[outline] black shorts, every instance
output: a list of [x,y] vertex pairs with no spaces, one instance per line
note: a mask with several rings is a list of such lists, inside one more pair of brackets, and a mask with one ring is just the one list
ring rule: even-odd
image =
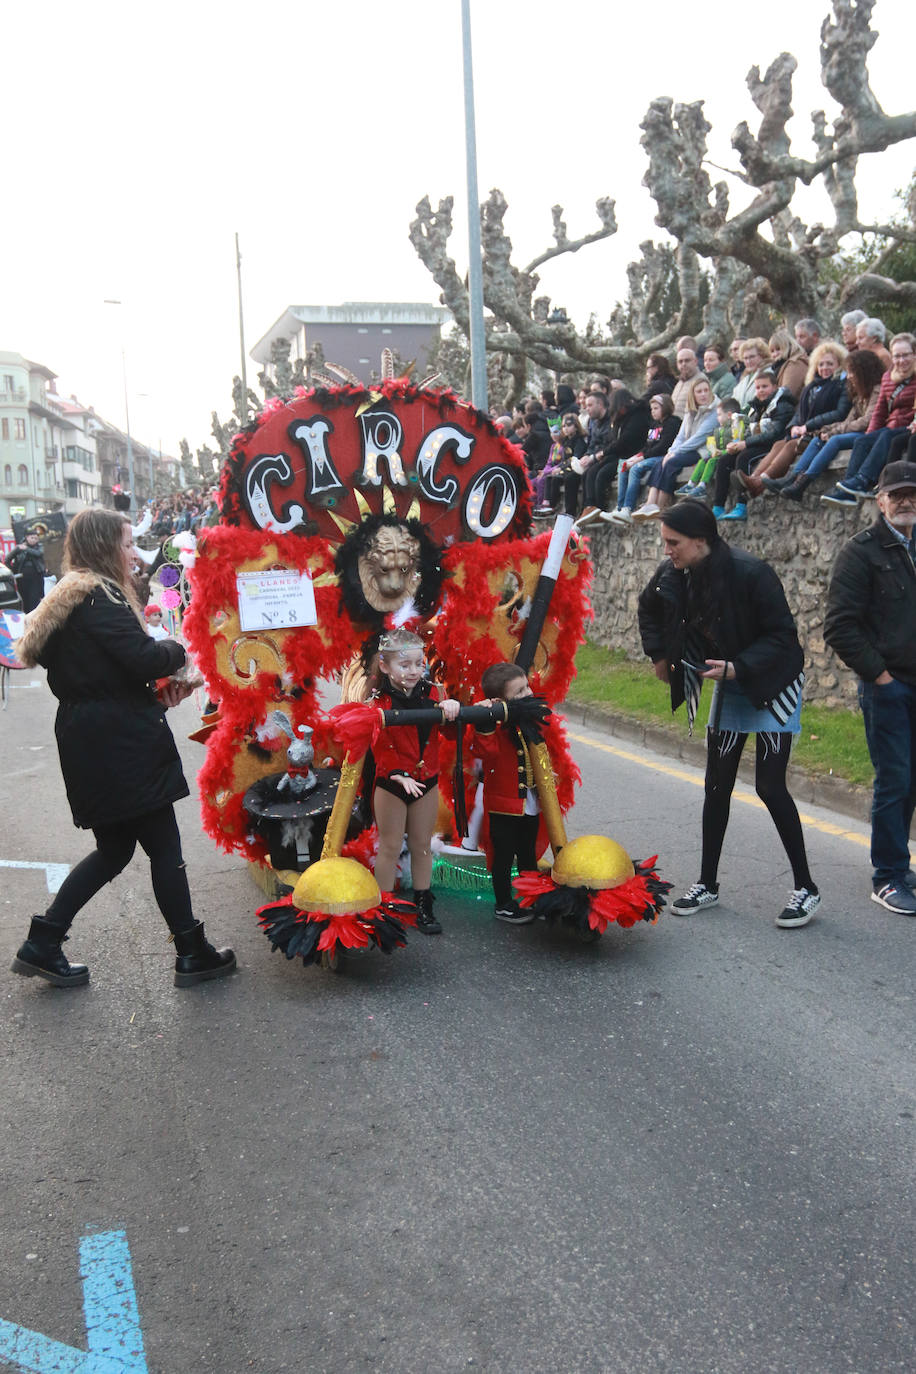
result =
[[418,780],[424,791],[419,795],[408,795],[400,784],[388,778],[376,778],[375,789],[381,789],[403,801],[408,807],[414,803],[421,800],[429,791],[438,786],[438,774],[428,778]]

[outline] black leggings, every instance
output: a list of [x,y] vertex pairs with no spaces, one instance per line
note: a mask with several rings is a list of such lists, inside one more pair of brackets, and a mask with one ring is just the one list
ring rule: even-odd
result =
[[69,873],[46,913],[46,920],[66,931],[75,916],[104,885],[114,879],[131,860],[138,842],[149,858],[153,889],[157,903],[172,934],[187,931],[195,925],[177,821],[172,805],[118,824],[93,829],[97,847]]
[[[815,890],[808,866],[802,828],[797,809],[786,785],[786,773],[793,738],[789,733],[761,732],[756,735],[755,790],[771,815],[792,867],[795,887]],[[730,803],[741,755],[748,736],[737,732],[720,731],[717,740],[709,733],[702,829],[702,861],[700,879],[708,888],[716,888],[718,867],[730,811]]]

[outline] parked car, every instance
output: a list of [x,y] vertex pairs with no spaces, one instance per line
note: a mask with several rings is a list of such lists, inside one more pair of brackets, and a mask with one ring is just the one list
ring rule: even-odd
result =
[[4,563],[0,561],[0,611],[9,611],[22,610],[22,605],[13,571]]

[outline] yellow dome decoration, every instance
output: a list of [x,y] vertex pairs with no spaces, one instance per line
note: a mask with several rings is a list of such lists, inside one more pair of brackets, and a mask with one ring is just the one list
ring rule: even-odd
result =
[[575,887],[586,887],[594,891],[616,888],[634,876],[634,865],[626,852],[620,844],[608,838],[597,835],[585,835],[566,843],[553,865],[551,876],[558,886]]
[[374,877],[358,860],[342,857],[323,858],[314,863],[300,875],[293,892],[293,901],[298,910],[321,913],[327,915],[359,914],[371,910],[379,904],[381,893]]

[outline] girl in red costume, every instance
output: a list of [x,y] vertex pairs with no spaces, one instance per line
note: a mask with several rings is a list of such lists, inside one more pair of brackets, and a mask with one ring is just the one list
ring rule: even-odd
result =
[[[397,726],[383,731],[373,749],[376,772],[373,796],[373,810],[378,831],[378,852],[374,872],[381,892],[392,892],[398,860],[405,831],[411,859],[415,904],[418,910],[417,929],[427,934],[441,933],[442,927],[433,914],[431,840],[438,811],[438,726]],[[382,634],[379,647],[377,683],[373,699],[381,709],[414,709],[439,706],[446,721],[454,721],[459,711],[459,701],[440,698],[438,688],[428,680],[422,640],[411,631],[401,628]]]

